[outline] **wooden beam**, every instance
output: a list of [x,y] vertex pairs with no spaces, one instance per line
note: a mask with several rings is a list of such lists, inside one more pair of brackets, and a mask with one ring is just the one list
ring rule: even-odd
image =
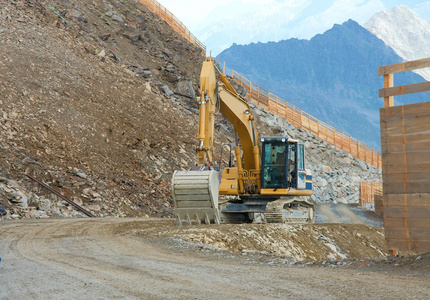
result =
[[406,62],[395,64],[390,65],[382,66],[378,68],[378,75],[383,75],[396,73],[401,72],[414,70],[423,68],[430,67],[430,58],[425,58],[423,59],[422,59]]
[[399,254],[399,250],[388,250],[388,254],[392,256],[398,256]]
[[[383,78],[384,78],[384,89],[388,89],[393,87],[393,74],[385,74]],[[385,108],[394,106],[394,97],[392,96],[385,96],[384,99],[384,106]]]
[[396,249],[402,251],[428,252],[430,249],[430,240],[422,240],[400,239],[386,239],[386,243],[387,249],[391,249],[392,250]]
[[[430,81],[426,82],[419,83],[393,87],[387,88],[379,89],[379,97],[384,97],[385,100],[386,98],[391,96],[402,95],[420,92],[430,91]],[[384,84],[385,82],[385,76],[389,76],[388,75],[384,75]]]
[[405,223],[406,224],[411,227],[416,227],[427,228],[430,232],[430,218],[416,218],[412,217],[406,218],[396,217],[398,218],[385,218],[384,221],[384,225],[386,228],[389,227],[405,227]]
[[430,240],[430,233],[429,228],[423,227],[385,227],[385,238],[388,239],[407,239],[419,241],[420,240]]
[[387,218],[410,218],[425,219],[429,217],[430,213],[430,207],[416,207],[394,206],[390,206],[388,202],[387,207],[384,207],[384,217]]

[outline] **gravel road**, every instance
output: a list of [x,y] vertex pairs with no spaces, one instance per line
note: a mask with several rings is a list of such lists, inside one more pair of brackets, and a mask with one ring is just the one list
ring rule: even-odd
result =
[[228,298],[239,299],[362,299],[375,298],[428,299],[430,295],[430,281],[427,275],[413,275],[352,268],[335,268],[306,266],[276,265],[265,262],[250,263],[249,256],[224,252],[197,252],[197,250],[180,248],[169,245],[169,239],[137,236],[129,234],[136,229],[162,230],[167,221],[154,219],[63,219],[49,220],[4,221],[0,223],[0,299],[184,299],[224,299]]

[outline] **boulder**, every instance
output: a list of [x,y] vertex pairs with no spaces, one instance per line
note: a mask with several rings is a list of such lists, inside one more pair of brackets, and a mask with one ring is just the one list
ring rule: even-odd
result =
[[174,95],[174,91],[173,93],[167,85],[163,85],[162,87],[161,85],[161,89],[167,96],[171,96]]
[[72,19],[82,19],[82,15],[83,16],[81,12],[75,9],[71,9],[69,10],[68,10],[65,16],[67,17],[65,18]]
[[194,99],[196,96],[196,94],[194,90],[193,83],[191,80],[181,80],[176,84],[175,93],[187,97],[191,99]]
[[368,170],[368,166],[365,162],[360,160],[359,163],[360,168],[364,171],[367,171]]

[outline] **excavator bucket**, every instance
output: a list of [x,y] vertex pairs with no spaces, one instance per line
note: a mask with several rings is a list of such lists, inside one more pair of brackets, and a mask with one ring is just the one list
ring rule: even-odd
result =
[[208,225],[211,223],[219,224],[218,196],[219,188],[219,172],[213,170],[209,171],[175,171],[172,180],[172,193],[174,202],[175,216],[180,227],[184,221],[190,226],[193,222],[200,225],[203,221]]

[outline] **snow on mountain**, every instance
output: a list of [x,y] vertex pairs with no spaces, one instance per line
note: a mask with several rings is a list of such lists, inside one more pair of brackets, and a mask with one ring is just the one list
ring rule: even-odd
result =
[[[413,60],[430,57],[430,22],[423,19],[415,12],[405,5],[401,5],[375,14],[364,26],[368,30],[382,40],[396,52],[401,57],[406,60]],[[430,68],[425,68],[416,72],[425,78],[430,81]]]

